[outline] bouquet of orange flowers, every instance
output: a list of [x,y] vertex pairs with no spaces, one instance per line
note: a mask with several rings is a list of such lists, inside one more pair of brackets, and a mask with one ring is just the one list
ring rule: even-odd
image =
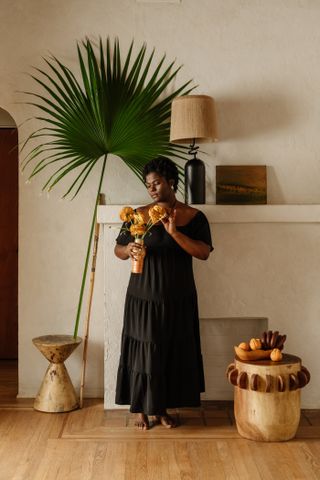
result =
[[149,216],[148,220],[146,221],[142,213],[134,211],[132,207],[127,206],[122,209],[120,213],[120,219],[127,224],[121,231],[130,231],[131,235],[136,239],[144,239],[145,236],[154,224],[158,223],[161,219],[165,218],[168,214],[166,209],[158,205],[155,205],[150,208],[148,212]]
[[[136,212],[132,207],[128,206],[122,208],[120,215],[120,219],[127,224],[122,228],[122,232],[127,231],[134,237],[134,241],[142,246],[144,243],[144,239],[146,235],[154,224],[158,223],[162,219],[168,216],[167,210],[159,205],[155,205],[150,208],[148,212],[149,218],[146,220],[141,212]],[[143,263],[144,257],[141,256],[141,258],[137,260],[133,259],[132,264],[132,271],[135,273],[142,273],[143,267]]]

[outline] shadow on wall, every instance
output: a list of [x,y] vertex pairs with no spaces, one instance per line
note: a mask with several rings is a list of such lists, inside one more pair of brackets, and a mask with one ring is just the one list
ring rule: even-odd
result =
[[7,111],[1,108],[0,109],[0,128],[16,128],[16,124],[12,117],[11,116]]
[[219,97],[217,101],[217,111],[219,132],[219,140],[222,141],[244,138],[250,138],[287,128],[292,126],[301,116],[301,114],[292,100],[276,93],[274,94],[270,93],[255,95],[251,93],[247,94],[242,93],[235,98],[228,97],[228,98]]

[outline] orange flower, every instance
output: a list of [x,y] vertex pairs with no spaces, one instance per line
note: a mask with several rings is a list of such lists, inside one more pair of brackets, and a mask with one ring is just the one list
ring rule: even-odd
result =
[[130,207],[126,206],[125,208],[124,206],[120,213],[120,219],[125,222],[128,222],[132,220],[134,215],[134,210]]
[[146,226],[144,225],[132,224],[130,227],[130,232],[132,236],[141,235],[141,236],[145,234],[146,230]]
[[159,221],[164,218],[168,215],[167,210],[159,205],[155,205],[149,209],[149,217],[150,217],[153,224],[157,223]]
[[133,221],[135,225],[139,225],[140,226],[145,225],[145,223],[146,223],[142,214],[138,212],[136,213],[135,213],[133,217]]

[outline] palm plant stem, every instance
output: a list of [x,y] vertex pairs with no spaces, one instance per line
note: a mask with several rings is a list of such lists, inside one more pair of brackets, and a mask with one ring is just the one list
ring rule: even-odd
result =
[[86,280],[91,249],[92,242],[94,229],[96,221],[97,209],[99,202],[100,194],[106,165],[107,157],[107,153],[103,160],[103,164],[100,178],[99,185],[96,198],[95,206],[93,215],[91,225],[86,256],[80,291],[78,303],[76,321],[75,320],[74,337],[76,340],[78,332],[82,305],[84,291]]

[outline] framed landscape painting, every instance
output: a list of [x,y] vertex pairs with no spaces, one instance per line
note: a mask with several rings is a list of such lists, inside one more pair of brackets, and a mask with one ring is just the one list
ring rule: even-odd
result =
[[237,205],[241,204],[245,205],[256,204],[267,204],[267,187],[266,166],[257,165],[239,166],[228,166],[216,166],[216,204],[232,204]]

